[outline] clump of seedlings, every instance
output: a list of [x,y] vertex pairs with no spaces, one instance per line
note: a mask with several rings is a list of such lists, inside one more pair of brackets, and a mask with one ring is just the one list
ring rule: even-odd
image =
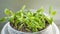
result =
[[23,6],[19,11],[15,12],[15,13],[8,9],[4,9],[6,10],[4,11],[7,16],[1,19],[0,18],[0,22],[5,20],[8,19],[10,23],[11,27],[19,31],[26,32],[37,32],[42,30],[46,28],[47,28],[47,25],[48,27],[51,23],[52,25],[53,17],[55,15],[56,11],[53,11],[51,7],[50,6],[48,13],[49,11],[50,18],[47,17],[44,13],[44,9],[42,8],[38,9],[34,12],[31,12],[31,11],[27,9],[27,11],[25,11],[25,6]]

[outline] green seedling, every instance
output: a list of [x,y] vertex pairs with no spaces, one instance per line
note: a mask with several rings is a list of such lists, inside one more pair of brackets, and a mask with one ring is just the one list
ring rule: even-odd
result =
[[[49,18],[46,16],[45,16],[43,12],[44,12],[44,9],[42,8],[38,9],[35,13],[33,11],[33,13],[29,10],[28,10],[25,12],[24,13],[25,7],[24,5],[21,10],[20,10],[15,13],[8,9],[4,9],[6,10],[4,11],[7,16],[1,19],[0,18],[0,22],[5,21],[7,18],[8,20],[12,25],[12,26],[17,28],[17,30],[19,30],[24,27],[25,30],[27,31],[36,32],[41,30],[45,28],[46,28],[46,24],[51,24],[52,24],[53,18],[52,18],[56,13],[56,11],[52,11],[52,7],[49,8],[49,12],[50,18]],[[46,23],[46,22],[47,22],[48,23]]]

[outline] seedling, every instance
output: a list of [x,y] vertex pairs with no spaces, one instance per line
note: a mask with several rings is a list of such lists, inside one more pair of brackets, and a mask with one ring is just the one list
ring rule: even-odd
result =
[[22,9],[21,9],[15,13],[10,10],[6,8],[5,11],[4,11],[7,16],[1,19],[0,18],[0,22],[5,21],[7,18],[8,20],[9,21],[11,26],[17,30],[25,32],[36,32],[40,31],[44,29],[49,25],[52,24],[53,18],[53,17],[56,13],[56,11],[52,11],[52,8],[50,6],[48,13],[49,11],[50,18],[48,18],[45,14],[44,16],[44,12],[43,14],[44,10],[45,9],[41,8],[34,12],[32,12],[29,10],[28,9],[25,13],[25,6],[23,6]]

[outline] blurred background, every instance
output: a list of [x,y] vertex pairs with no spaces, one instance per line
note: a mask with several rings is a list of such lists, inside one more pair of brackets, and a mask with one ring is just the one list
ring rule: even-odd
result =
[[[60,30],[60,13],[59,15],[60,11],[60,0],[0,0],[0,18],[4,17],[5,16],[4,13],[4,9],[7,8],[13,11],[14,12],[19,11],[23,5],[26,5],[26,8],[29,9],[38,9],[43,6],[43,7],[46,13],[48,10],[50,5],[51,6],[53,7],[53,10],[56,10],[56,14],[54,18],[54,21]],[[7,22],[7,21],[3,23],[0,23],[0,33],[2,28],[3,28],[4,24],[8,23]]]

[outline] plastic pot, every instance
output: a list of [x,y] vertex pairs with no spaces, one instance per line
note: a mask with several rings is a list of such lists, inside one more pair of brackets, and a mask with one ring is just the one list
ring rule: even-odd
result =
[[52,26],[50,25],[45,29],[41,31],[37,32],[30,33],[28,32],[23,32],[16,30],[10,26],[10,23],[8,21],[8,30],[9,34],[53,34],[52,30]]

